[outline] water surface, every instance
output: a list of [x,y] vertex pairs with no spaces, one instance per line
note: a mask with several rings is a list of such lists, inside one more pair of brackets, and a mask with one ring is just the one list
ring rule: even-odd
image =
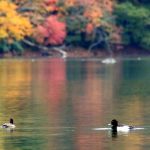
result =
[[[13,117],[17,128],[13,131],[9,131],[0,129],[0,150],[18,150],[74,150],[149,150],[150,145],[149,141],[150,131],[150,100],[149,102],[150,84],[150,59],[133,60],[135,59],[120,60],[115,64],[102,64],[100,59],[88,59],[66,60],[56,58],[52,59],[37,59],[33,60],[27,59],[14,59],[16,60],[7,59],[0,60],[0,124],[8,121],[10,117]],[[137,130],[127,133],[118,133],[117,135],[113,135],[109,130],[93,130],[99,127],[103,129],[108,127],[107,124],[114,118],[118,119],[121,123],[131,124],[137,127],[143,127],[145,130]]]

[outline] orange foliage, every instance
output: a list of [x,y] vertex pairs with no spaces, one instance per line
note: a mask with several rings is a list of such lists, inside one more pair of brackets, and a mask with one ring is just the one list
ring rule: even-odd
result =
[[76,0],[66,0],[65,3],[66,6],[69,7],[76,5]]
[[71,6],[75,7],[76,5],[80,5],[84,6],[85,10],[84,12],[84,16],[88,18],[91,23],[96,27],[97,27],[101,25],[101,18],[105,15],[103,14],[107,11],[111,13],[113,9],[113,4],[115,0],[65,0],[64,2],[66,7],[70,7]]
[[100,9],[96,6],[94,7],[93,5],[91,8],[87,8],[85,11],[84,16],[85,16],[92,22],[94,26],[99,26],[100,24],[100,18],[104,17],[103,16],[103,13],[101,9]]
[[57,11],[58,10],[58,6],[57,8],[56,3],[59,1],[57,0],[46,0],[44,1],[46,10],[50,12]]
[[112,12],[113,8],[113,3],[112,1],[114,0],[94,0],[88,1],[90,0],[84,0],[84,4],[86,7],[84,15],[89,18],[89,19],[93,24],[96,28],[96,26],[100,26],[101,24],[101,19],[104,15],[104,14],[106,11],[111,12]]
[[86,27],[86,33],[91,34],[93,32],[94,28],[93,24],[92,23],[88,23]]

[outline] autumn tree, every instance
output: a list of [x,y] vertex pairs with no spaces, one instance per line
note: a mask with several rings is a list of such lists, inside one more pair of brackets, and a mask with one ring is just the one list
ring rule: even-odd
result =
[[[66,41],[73,44],[74,43],[77,45],[87,45],[85,46],[91,45],[94,41],[94,43],[98,41],[97,40],[101,41],[99,36],[101,36],[101,40],[102,38],[102,36],[101,35],[105,33],[99,33],[101,32],[105,32],[105,30],[107,30],[106,32],[110,32],[112,31],[112,27],[110,24],[112,20],[113,16],[111,19],[113,8],[113,4],[114,4],[112,0],[90,0],[92,1],[86,0],[59,0],[58,5],[62,11],[64,15],[63,17],[64,17],[66,21],[67,31],[67,36]],[[104,35],[108,35],[110,34],[106,34]],[[105,40],[104,37],[103,40]]]
[[9,51],[12,47],[18,49],[16,48],[21,49],[21,45],[18,45],[20,44],[16,42],[18,41],[19,42],[20,41],[27,36],[30,36],[32,32],[32,25],[31,25],[29,20],[26,18],[22,16],[16,11],[17,7],[16,5],[6,0],[1,0],[0,3],[0,42],[1,44],[0,51]]
[[[70,43],[75,43],[81,45],[94,42],[98,36],[97,37],[98,28],[102,28],[105,26],[110,27],[107,22],[104,18],[112,13],[113,7],[113,0],[94,0],[88,1],[90,0],[33,0],[35,1],[25,0],[20,1],[18,0],[12,0],[18,7],[18,11],[24,15],[29,16],[30,20],[35,27],[37,26],[36,30],[34,31],[34,35],[39,34],[41,34],[41,38],[34,36],[37,40],[38,41],[44,41],[41,43],[48,45],[54,45],[62,43],[65,39],[65,42]],[[52,41],[52,37],[53,37],[52,33],[50,34],[44,32],[44,28],[46,32],[50,32],[52,29],[55,34],[60,37],[56,38],[57,40]],[[61,34],[54,32],[54,27],[51,26],[53,25],[57,25],[58,22],[58,25],[60,21],[60,28],[58,27],[57,26],[56,31],[61,33]],[[48,19],[49,20],[53,20],[54,19],[55,24],[49,23]],[[64,25],[66,29],[64,31]],[[59,39],[64,39],[62,40],[58,40]],[[47,40],[50,39],[51,37],[51,40]],[[45,25],[48,24],[50,25]],[[103,31],[105,30],[100,30]]]
[[[104,38],[104,34],[106,31],[105,37],[110,35],[112,31],[112,14],[114,2],[116,0],[58,0],[33,0],[35,1],[27,0],[10,0],[9,2],[6,0],[1,0],[13,4],[15,6],[14,11],[16,12],[16,16],[22,17],[23,18],[28,17],[31,23],[34,28],[34,33],[32,37],[28,40],[36,39],[38,43],[48,46],[57,45],[63,44],[63,43],[84,46],[84,45],[89,46],[93,43],[100,43],[105,40]],[[31,31],[26,32],[30,36]],[[27,35],[23,35],[21,34],[23,39]],[[22,22],[20,18],[18,23]],[[12,39],[19,40],[13,37]],[[16,33],[20,35],[19,32]],[[7,40],[10,41],[12,40]]]
[[[52,15],[53,16],[50,16],[45,20],[43,24],[39,25],[36,30],[35,37],[38,42],[46,45],[57,45],[62,44],[65,38],[66,34],[66,28],[64,23],[58,20],[60,19],[56,16]],[[41,36],[38,36],[39,35]]]

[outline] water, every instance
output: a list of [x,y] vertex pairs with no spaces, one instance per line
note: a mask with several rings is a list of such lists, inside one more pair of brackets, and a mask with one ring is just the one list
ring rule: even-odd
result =
[[[8,121],[12,116],[17,127],[14,131],[9,131],[0,129],[0,149],[3,150],[59,150],[149,150],[150,146],[149,140],[150,132],[150,103],[149,99],[150,87],[150,68],[150,59],[133,60],[135,59],[118,60],[116,64],[104,64],[98,59],[91,59],[87,60],[83,59],[71,60],[66,60],[56,58],[52,59],[39,59],[35,60],[25,59],[17,59],[13,60],[9,59],[0,60],[0,124]],[[145,128],[142,130],[135,130],[131,132],[119,133],[115,135],[110,132],[107,125],[113,118],[117,118],[120,122],[133,125],[140,128]],[[98,128],[101,130],[94,130]]]

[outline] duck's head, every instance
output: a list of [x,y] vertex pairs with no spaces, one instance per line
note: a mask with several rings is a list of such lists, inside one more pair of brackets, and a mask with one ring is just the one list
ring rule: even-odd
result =
[[10,118],[10,123],[13,124],[14,124],[14,122],[12,118]]
[[113,131],[117,131],[118,121],[115,119],[114,118],[111,122],[111,126],[113,127],[111,127]]
[[117,128],[118,124],[118,121],[115,119],[114,118],[111,122],[112,127],[113,126],[116,126]]

